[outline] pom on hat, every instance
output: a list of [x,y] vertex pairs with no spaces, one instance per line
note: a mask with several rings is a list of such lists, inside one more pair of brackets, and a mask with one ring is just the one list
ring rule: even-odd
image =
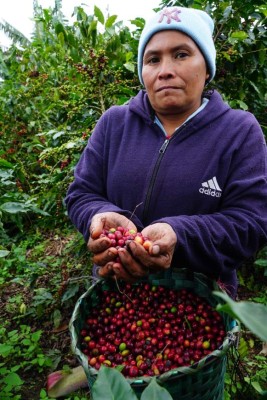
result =
[[216,71],[215,58],[216,60],[216,52],[212,36],[214,27],[213,21],[207,13],[203,11],[191,8],[177,7],[167,7],[154,15],[146,24],[143,30],[139,41],[138,54],[138,73],[141,84],[144,84],[142,77],[143,59],[146,45],[155,33],[166,30],[176,30],[186,34],[197,44],[205,59],[208,67],[209,76],[207,83],[213,79]]

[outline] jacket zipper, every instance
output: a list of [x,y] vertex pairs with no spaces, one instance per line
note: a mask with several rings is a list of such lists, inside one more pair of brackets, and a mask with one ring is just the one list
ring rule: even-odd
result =
[[185,124],[178,128],[177,130],[174,134],[170,139],[165,139],[159,151],[159,155],[156,162],[151,178],[149,183],[148,190],[146,195],[143,213],[143,221],[145,227],[146,225],[146,218],[149,207],[152,194],[154,186],[157,176],[161,161],[166,151],[169,144],[174,137],[175,136],[187,125]]

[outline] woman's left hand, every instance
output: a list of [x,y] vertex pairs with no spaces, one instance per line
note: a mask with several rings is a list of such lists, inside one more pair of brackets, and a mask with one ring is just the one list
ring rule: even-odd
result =
[[169,268],[171,264],[175,247],[177,243],[177,238],[175,233],[170,225],[166,223],[156,223],[147,227],[142,231],[142,235],[149,238],[150,244],[149,248],[145,249],[142,245],[133,241],[128,244],[127,249],[118,249],[118,254],[126,273],[135,278],[139,278],[147,275],[151,271],[158,271]]

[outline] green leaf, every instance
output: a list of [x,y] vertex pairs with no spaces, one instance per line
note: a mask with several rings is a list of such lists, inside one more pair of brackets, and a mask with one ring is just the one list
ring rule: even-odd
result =
[[245,40],[248,36],[246,32],[242,31],[235,31],[231,33],[230,37],[238,40]]
[[13,168],[13,165],[9,162],[1,158],[0,159],[0,167],[7,168]]
[[66,143],[65,148],[67,149],[71,149],[75,147],[76,147],[77,143],[73,141],[69,141],[71,142]]
[[53,319],[53,321],[55,328],[58,328],[62,319],[62,316],[60,310],[56,309],[53,313],[52,317]]
[[113,15],[109,17],[106,22],[105,27],[106,28],[111,28],[115,22],[117,18],[117,15]]
[[45,390],[43,389],[41,389],[40,394],[40,399],[47,399],[47,394]]
[[245,103],[241,100],[237,100],[237,104],[239,104],[240,108],[247,111],[248,109],[248,107],[246,103]]
[[126,62],[128,62],[134,58],[134,56],[133,52],[127,52],[125,55]]
[[226,59],[229,61],[231,61],[231,56],[227,53],[229,52],[223,51],[221,53],[224,57]]
[[259,382],[257,381],[253,381],[255,382],[251,382],[251,383],[253,387],[258,393],[263,394],[263,391],[261,387]]
[[25,210],[25,205],[21,203],[15,202],[7,202],[2,205],[1,205],[0,209],[5,212],[12,214],[14,214],[22,212],[26,212],[27,210],[26,208]]
[[74,296],[79,290],[79,284],[77,283],[70,285],[69,286],[62,297],[62,303],[63,303]]
[[245,301],[236,302],[231,299],[227,294],[215,291],[216,292],[212,292],[217,296],[222,298],[227,304],[217,306],[217,310],[225,312],[238,319],[254,334],[263,341],[267,341],[267,332],[266,328],[267,314],[267,307],[266,305],[253,302]]
[[227,20],[232,12],[232,6],[227,6],[224,10],[223,15],[223,19],[226,20]]
[[0,177],[2,180],[2,184],[4,179],[5,180],[11,177],[12,179],[13,175],[13,169],[3,170],[5,169],[0,169]]
[[65,41],[64,33],[62,32],[61,31],[58,35],[58,38],[61,45],[63,46]]
[[258,7],[260,12],[262,12],[266,18],[267,16],[267,6],[266,5],[262,5]]
[[9,390],[16,387],[21,386],[24,382],[19,376],[17,373],[11,372],[5,377],[4,377],[3,381],[7,386]]
[[53,140],[55,140],[60,137],[65,135],[67,133],[63,130],[61,131],[59,131],[54,134],[53,134],[52,138],[53,136]]
[[5,250],[0,250],[0,258],[3,258],[7,256],[10,252],[11,251]]
[[104,16],[101,10],[96,6],[94,6],[94,13],[100,23],[104,25],[105,20],[104,17]]
[[38,342],[42,334],[42,331],[40,330],[37,331],[32,334],[32,341],[37,342]]
[[109,368],[102,365],[99,371],[98,376],[92,388],[92,396],[94,400],[129,400],[137,400],[135,393],[126,379],[120,372],[113,368]]
[[256,263],[254,264],[260,267],[264,267],[263,268],[267,267],[267,260],[263,259],[259,259],[257,260],[253,263]]
[[261,94],[259,89],[255,84],[254,82],[250,81],[249,82],[249,86],[250,84],[257,93],[258,94],[260,95]]
[[126,69],[132,72],[135,72],[135,65],[133,63],[127,62],[129,63],[125,63],[124,66]]
[[97,28],[97,21],[95,20],[93,21],[92,21],[88,29],[88,37],[91,33],[91,35],[96,34]]
[[238,352],[241,359],[244,359],[248,354],[249,348],[248,350],[248,345],[245,339],[241,337],[239,343],[238,348]]
[[31,344],[31,340],[27,338],[26,340],[26,338],[22,340],[22,344],[26,346],[30,346]]
[[37,214],[39,214],[45,216],[49,216],[50,214],[40,209],[39,208],[32,205],[30,205],[30,211],[35,212]]
[[4,344],[0,344],[0,353],[2,357],[5,357],[9,355],[14,348],[12,347],[14,346]]
[[131,24],[136,26],[137,27],[142,29],[144,28],[145,20],[143,18],[137,17],[136,19],[132,20],[130,20]]
[[57,24],[56,22],[55,29],[56,34],[63,33],[64,33],[65,30],[63,25],[62,24],[58,22]]
[[139,400],[173,400],[173,399],[169,392],[164,388],[160,386],[157,382],[155,378],[153,378],[149,384],[144,390],[141,396],[141,399]]

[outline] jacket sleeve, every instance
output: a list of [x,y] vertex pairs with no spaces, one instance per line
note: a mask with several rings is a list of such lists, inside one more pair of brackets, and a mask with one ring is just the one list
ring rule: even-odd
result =
[[184,215],[165,218],[161,220],[170,224],[176,233],[177,237],[177,245],[174,259],[177,266],[188,266],[197,271],[212,275],[217,279],[222,275],[227,275],[229,271],[237,268],[245,261],[255,256],[258,250],[262,248],[267,242],[267,187],[266,144],[261,129],[253,116],[253,121],[238,149],[231,156],[231,166],[228,173],[228,179],[225,185],[220,208],[216,213],[200,215]]
[[[116,212],[124,215],[128,217],[132,214],[128,211],[120,208],[108,200],[106,192],[106,179],[107,161],[105,158],[105,149],[108,145],[105,138],[107,130],[106,127],[106,117],[104,113],[98,122],[76,166],[74,173],[74,181],[71,183],[66,195],[65,202],[69,218],[79,231],[87,242],[89,238],[89,229],[93,216],[98,213],[107,212]],[[131,219],[137,226],[142,225],[135,215]]]

